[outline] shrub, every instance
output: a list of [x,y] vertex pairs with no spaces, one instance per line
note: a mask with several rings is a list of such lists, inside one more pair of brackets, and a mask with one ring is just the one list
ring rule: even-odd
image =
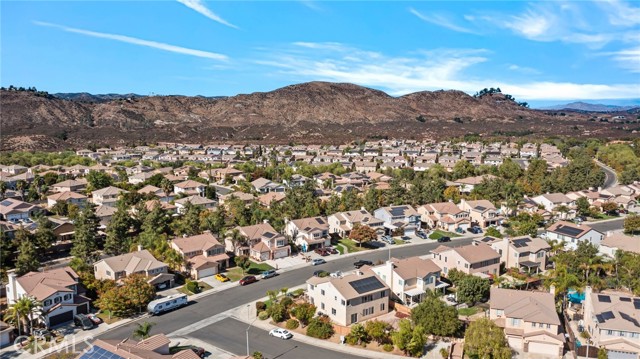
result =
[[286,309],[290,308],[293,304],[293,299],[289,297],[284,297],[280,302],[280,304],[286,308]]
[[334,334],[334,330],[332,325],[328,321],[318,318],[313,318],[309,323],[306,333],[309,336],[321,339],[328,339]]
[[295,298],[297,298],[304,294],[304,289],[302,288],[298,289],[297,289],[292,292],[291,291],[291,295]]
[[270,307],[270,312],[272,320],[277,323],[281,322],[286,319],[287,313],[286,309],[282,304],[278,303],[274,304]]
[[266,304],[265,303],[261,301],[257,301],[255,304],[257,313],[259,313],[266,310],[267,308]]
[[186,289],[190,292],[195,294],[200,292],[200,288],[198,283],[195,281],[188,280],[186,284]]
[[393,351],[394,347],[393,344],[387,343],[388,344],[384,344],[382,347],[385,352],[389,352]]
[[269,313],[266,311],[261,311],[258,315],[258,319],[263,320],[267,320],[265,319],[269,318]]
[[299,327],[299,322],[295,319],[289,319],[286,323],[286,328],[291,330],[295,329]]
[[358,338],[349,334],[345,337],[345,342],[350,345],[357,345],[358,343]]

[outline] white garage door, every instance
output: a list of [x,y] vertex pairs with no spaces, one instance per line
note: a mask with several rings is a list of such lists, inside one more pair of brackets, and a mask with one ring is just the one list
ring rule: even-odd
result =
[[198,279],[215,275],[217,273],[217,269],[216,267],[213,267],[209,268],[198,271]]
[[514,349],[518,350],[522,350],[523,347],[522,342],[522,338],[518,337],[511,337],[509,336],[507,337],[509,346]]
[[608,359],[637,359],[639,354],[635,353],[627,352],[612,350],[608,350],[607,355],[608,353]]
[[531,353],[548,355],[550,357],[554,358],[559,357],[559,350],[558,346],[554,344],[535,342],[530,342],[528,346],[528,352]]

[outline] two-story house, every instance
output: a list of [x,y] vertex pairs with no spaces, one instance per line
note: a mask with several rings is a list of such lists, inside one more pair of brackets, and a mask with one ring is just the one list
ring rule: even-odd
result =
[[468,194],[472,192],[475,187],[485,181],[489,181],[494,179],[498,177],[489,174],[488,175],[471,177],[463,178],[453,181],[459,188],[460,192],[464,194]]
[[545,270],[547,261],[547,255],[551,247],[546,241],[540,238],[533,238],[529,236],[523,236],[511,238],[506,237],[502,238],[498,238],[487,236],[476,241],[489,245],[489,246],[500,254],[502,263],[505,263],[505,268],[513,268],[522,269],[537,273]]
[[347,237],[355,225],[365,225],[379,231],[383,230],[384,221],[375,217],[363,208],[359,210],[342,212],[341,212],[328,216],[329,228],[329,234],[335,234],[341,237]]
[[490,293],[490,307],[489,318],[499,326],[503,328],[510,347],[518,352],[536,354],[548,358],[559,358],[563,356],[564,336],[560,331],[561,323],[556,310],[554,293],[524,291],[492,287]]
[[185,197],[174,201],[174,203],[177,208],[177,213],[185,213],[186,209],[187,203],[189,203],[194,206],[198,206],[208,210],[213,210],[216,205],[215,201],[207,198],[196,195],[190,195],[192,196]]
[[359,269],[356,273],[337,278],[331,277],[319,277],[315,276],[307,280],[307,292],[310,302],[316,306],[319,312],[326,314],[334,322],[340,325],[346,326],[373,318],[388,313],[389,309],[390,289],[369,267]]
[[285,219],[285,224],[284,233],[298,246],[305,252],[331,245],[331,241],[329,235],[329,225],[327,219],[324,217],[311,217],[294,220]]
[[155,197],[162,202],[170,202],[174,200],[175,194],[173,193],[167,193],[162,189],[152,185],[147,185],[137,191],[137,193],[144,195],[150,195]]
[[545,210],[555,213],[561,219],[570,219],[574,218],[576,214],[575,205],[575,201],[562,193],[553,193],[549,194],[544,194],[530,198],[537,204],[543,206]]
[[385,232],[394,233],[398,231],[402,231],[404,235],[412,235],[421,228],[421,216],[411,205],[400,205],[398,206],[394,206],[378,208],[374,212],[374,217],[375,217],[383,221],[383,225],[385,229]]
[[432,260],[440,267],[445,275],[452,269],[455,268],[460,271],[467,274],[475,274],[486,278],[490,275],[495,276],[499,274],[500,264],[500,254],[484,243],[474,242],[468,245],[457,247],[440,246],[430,251]]
[[281,258],[289,256],[290,252],[290,247],[285,236],[277,232],[270,224],[265,221],[264,223],[248,226],[240,227],[236,227],[242,236],[246,239],[246,243],[239,246],[235,244],[228,238],[224,239],[227,251],[233,252],[237,255],[248,255],[257,260],[262,261]]
[[458,230],[466,231],[470,226],[471,224],[469,212],[462,210],[452,202],[442,202],[440,203],[433,203],[424,205],[417,208],[417,212],[421,215],[421,221],[431,228],[436,228],[451,232]]
[[265,178],[259,178],[251,182],[251,184],[255,190],[259,193],[278,192],[285,192],[286,188],[284,185],[277,183],[271,181]]
[[481,200],[467,201],[463,198],[458,205],[461,210],[469,212],[472,224],[476,224],[483,228],[486,228],[493,225],[493,226],[500,225],[504,219],[498,212],[495,206],[489,200]]
[[75,271],[68,266],[40,272],[30,272],[20,277],[13,271],[8,272],[8,283],[6,287],[7,301],[8,306],[14,305],[18,299],[27,296],[33,298],[42,304],[39,315],[32,318],[34,322],[39,321],[49,328],[61,325],[73,320],[74,315],[89,313],[89,299],[82,295],[79,278]]
[[604,234],[584,224],[576,224],[564,221],[558,221],[546,229],[546,236],[547,240],[553,240],[565,243],[564,244],[566,249],[575,250],[580,242],[586,241],[598,246],[604,237]]
[[623,251],[635,253],[640,255],[640,239],[636,236],[630,236],[625,234],[621,232],[614,232],[616,233],[607,232],[607,233],[603,240],[601,241],[598,249],[601,254],[608,256],[611,258],[615,258],[617,251]]
[[73,192],[80,192],[85,190],[87,185],[87,181],[83,178],[76,180],[72,179],[63,181],[52,185],[52,191],[57,193],[60,192],[70,191]]
[[67,191],[56,193],[47,197],[47,204],[49,208],[53,207],[59,202],[68,204],[72,204],[78,207],[82,208],[86,205],[87,201],[87,197],[84,195],[75,192]]
[[591,287],[585,287],[585,299],[583,303],[584,313],[584,328],[589,334],[592,345],[606,349],[608,358],[613,359],[640,359],[640,297],[631,296],[627,293],[617,292],[594,293]]
[[187,180],[174,184],[174,193],[177,194],[183,193],[188,196],[204,196],[205,194],[206,185],[202,183],[192,180]]
[[0,202],[0,219],[2,219],[11,222],[16,222],[20,220],[27,219],[38,213],[42,211],[41,208],[30,203],[25,202],[15,199],[10,198],[6,198]]
[[92,199],[94,204],[99,206],[104,205],[115,206],[119,196],[124,193],[128,193],[128,191],[116,187],[110,186],[92,192]]
[[446,288],[448,284],[440,281],[441,268],[429,259],[423,259],[419,257],[408,257],[410,258],[400,259],[393,258],[385,263],[370,268],[388,286],[395,297],[407,305],[411,306],[420,303],[424,299],[425,291],[429,289],[433,291]]
[[226,253],[225,248],[211,232],[206,232],[202,234],[188,237],[177,237],[171,240],[171,247],[180,253],[185,260],[185,264],[182,269],[184,271],[189,271],[192,277],[197,280],[206,277],[214,275],[222,271],[229,266],[229,257]]
[[94,263],[94,274],[96,279],[108,279],[118,281],[128,276],[135,274],[140,274],[148,277],[147,281],[158,289],[163,289],[171,287],[174,281],[174,275],[168,272],[168,265],[156,259],[149,251],[139,246],[137,251],[124,254],[103,259]]

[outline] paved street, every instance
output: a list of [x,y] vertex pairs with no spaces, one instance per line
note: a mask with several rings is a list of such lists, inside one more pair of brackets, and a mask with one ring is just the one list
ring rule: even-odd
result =
[[[366,259],[374,262],[388,259],[389,251],[385,249],[365,252],[361,255],[340,258],[319,266],[309,266],[282,273],[278,276],[243,287],[235,287],[199,299],[195,302],[184,308],[145,320],[156,323],[151,333],[170,333],[206,318],[249,302],[254,301],[266,296],[267,290],[291,287],[302,284],[311,276],[315,270],[322,269],[330,272],[340,270],[345,271],[354,269],[352,263],[359,259]],[[391,247],[391,255],[400,258],[426,254],[432,249],[436,248],[440,243],[426,239],[424,244],[409,246],[397,245]],[[136,321],[98,336],[103,339],[121,339],[130,336],[136,326]],[[471,238],[462,238],[446,244],[451,246],[471,243]]]
[[[290,359],[307,358],[340,359],[361,358],[346,353],[333,351],[317,347],[291,339],[286,341],[269,336],[267,331],[252,326],[249,332],[250,354],[255,351],[259,351],[268,358]],[[211,344],[226,351],[238,354],[246,354],[246,334],[247,324],[231,318],[228,318],[190,334],[193,337]]]
[[624,217],[619,219],[589,223],[585,223],[592,228],[601,232],[606,235],[607,231],[614,231],[623,229],[624,221]]
[[613,187],[617,185],[617,176],[615,171],[611,168],[602,163],[603,162],[596,161],[596,164],[601,167],[606,176],[603,186],[605,189]]

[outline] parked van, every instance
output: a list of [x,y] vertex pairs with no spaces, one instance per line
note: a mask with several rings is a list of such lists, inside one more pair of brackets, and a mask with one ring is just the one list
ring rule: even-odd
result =
[[93,328],[94,324],[86,315],[82,314],[76,314],[74,317],[74,322],[75,326],[80,327],[84,330],[89,330]]
[[155,315],[175,309],[182,307],[188,303],[187,294],[181,294],[179,295],[173,295],[159,299],[151,301],[148,305],[147,309],[150,314]]

